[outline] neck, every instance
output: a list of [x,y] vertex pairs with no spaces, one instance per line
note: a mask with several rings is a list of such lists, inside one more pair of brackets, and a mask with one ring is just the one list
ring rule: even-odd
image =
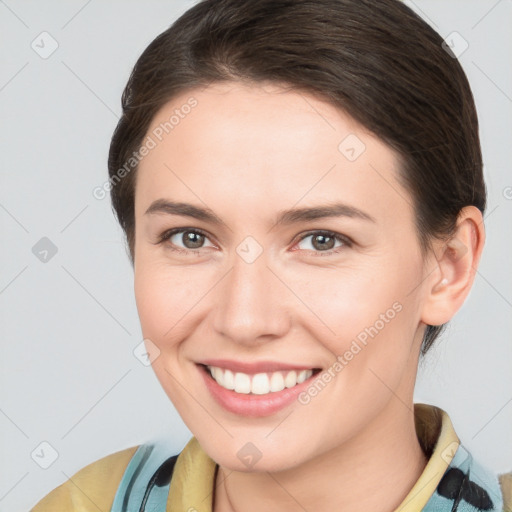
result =
[[346,512],[369,510],[376,512],[388,512],[398,507],[424,470],[427,460],[421,448],[416,434],[412,398],[408,406],[394,397],[379,415],[356,436],[342,445],[291,469],[275,472],[255,472],[249,473],[225,470],[219,466],[213,512],[256,512],[264,508],[266,512],[284,512],[300,510],[342,510]]

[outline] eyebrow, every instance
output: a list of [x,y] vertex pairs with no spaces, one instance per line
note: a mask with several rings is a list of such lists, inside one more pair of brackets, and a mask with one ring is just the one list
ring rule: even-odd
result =
[[[355,218],[376,223],[376,219],[369,214],[355,207],[342,203],[332,203],[313,207],[296,208],[280,211],[274,225],[288,225],[301,222],[305,222],[330,217],[344,217]],[[217,225],[226,224],[210,209],[197,206],[187,203],[170,201],[165,199],[157,199],[150,205],[144,214],[152,214],[161,213],[171,215],[176,215],[185,216],[208,222]]]

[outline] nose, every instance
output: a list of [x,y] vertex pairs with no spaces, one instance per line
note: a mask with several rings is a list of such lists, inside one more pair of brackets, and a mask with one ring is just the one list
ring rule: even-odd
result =
[[290,303],[290,292],[279,278],[276,271],[272,269],[264,252],[254,261],[249,263],[237,254],[234,255],[232,268],[216,288],[213,326],[217,333],[237,343],[249,345],[267,342],[271,339],[283,336],[290,327],[291,320]]

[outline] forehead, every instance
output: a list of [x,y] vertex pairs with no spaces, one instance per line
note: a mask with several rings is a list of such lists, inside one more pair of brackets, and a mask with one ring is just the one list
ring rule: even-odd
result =
[[276,84],[252,85],[229,82],[181,93],[161,108],[152,121],[147,133],[155,145],[139,164],[136,198],[136,210],[149,206],[147,202],[166,195],[183,200],[198,200],[223,206],[261,213],[262,200],[266,205],[276,205],[276,209],[292,206],[300,201],[302,207],[317,201],[345,200],[362,209],[368,208],[375,217],[401,200],[406,211],[410,205],[404,199],[405,193],[396,180],[399,160],[395,152],[345,113],[319,98],[308,93],[284,89]]

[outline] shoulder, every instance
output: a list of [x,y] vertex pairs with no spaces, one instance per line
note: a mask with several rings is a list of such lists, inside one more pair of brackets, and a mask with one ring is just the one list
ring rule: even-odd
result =
[[139,447],[135,446],[108,455],[86,466],[77,472],[65,482],[53,490],[39,501],[31,510],[31,512],[53,512],[59,510],[87,512],[87,511],[110,510],[118,486],[123,476],[124,472],[132,457]]
[[498,478],[502,493],[504,506],[503,509],[506,512],[512,512],[512,470],[511,472],[500,474],[499,473]]

